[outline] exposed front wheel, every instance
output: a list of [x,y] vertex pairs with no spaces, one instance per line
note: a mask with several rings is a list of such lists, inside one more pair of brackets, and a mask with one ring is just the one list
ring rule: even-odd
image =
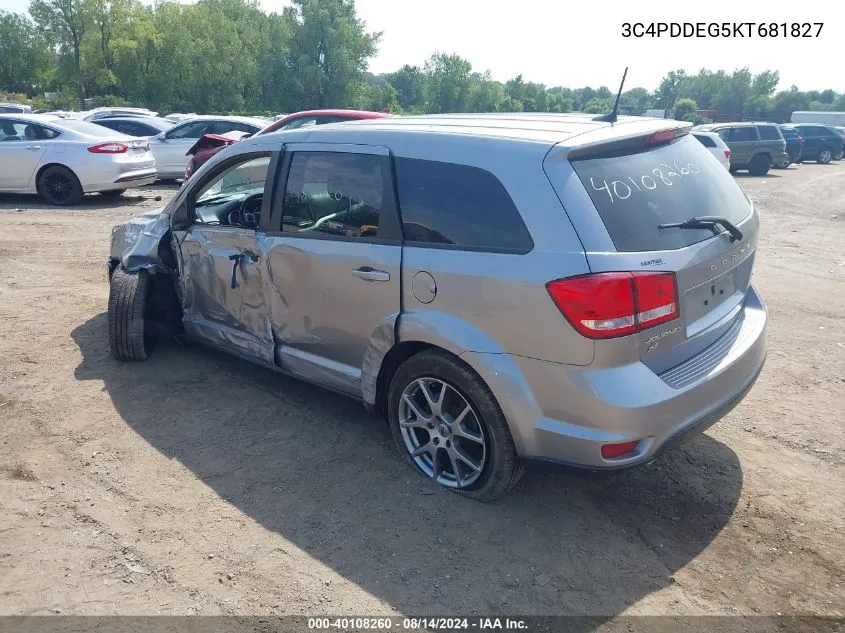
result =
[[129,361],[145,360],[152,348],[152,330],[146,322],[145,313],[150,286],[150,277],[144,270],[129,273],[118,267],[112,275],[108,305],[108,335],[111,354],[116,360]]
[[49,204],[61,206],[69,206],[77,204],[82,200],[84,193],[77,177],[71,170],[60,165],[50,165],[39,174],[36,184],[38,194]]
[[388,413],[391,430],[398,448],[405,458],[426,476],[443,486],[480,501],[492,501],[506,494],[519,480],[524,472],[503,414],[488,387],[468,366],[447,353],[434,350],[414,355],[399,367],[392,380],[388,397]]
[[816,161],[820,164],[825,164],[829,163],[832,159],[833,155],[832,156],[832,151],[828,148],[824,148],[820,150]]
[[763,155],[755,156],[750,163],[748,169],[751,176],[763,176],[767,174],[771,165],[771,161],[768,156]]

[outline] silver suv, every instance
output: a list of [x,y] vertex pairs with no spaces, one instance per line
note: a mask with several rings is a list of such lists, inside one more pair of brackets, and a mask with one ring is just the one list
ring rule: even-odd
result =
[[721,164],[679,122],[631,117],[612,124],[577,115],[430,115],[346,123],[258,136],[232,145],[200,168],[163,210],[114,228],[110,260],[109,339],[115,358],[142,361],[155,340],[176,334],[352,396],[386,416],[400,453],[422,473],[445,487],[483,501],[500,497],[521,477],[524,462],[538,460],[602,471],[635,466],[714,423],[741,399],[757,378],[766,356],[766,308],[750,282],[758,239],[759,214]]

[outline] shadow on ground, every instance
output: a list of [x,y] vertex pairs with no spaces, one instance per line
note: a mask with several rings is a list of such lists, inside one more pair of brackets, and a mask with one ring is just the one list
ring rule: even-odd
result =
[[12,194],[4,193],[0,194],[0,209],[18,209],[28,211],[86,211],[119,208],[150,201],[161,201],[162,205],[178,190],[180,185],[171,181],[161,181],[154,184],[127,190],[123,195],[116,197],[108,197],[98,193],[86,194],[78,205],[63,207],[48,204],[38,196],[33,194]]
[[532,472],[508,498],[494,505],[479,504],[434,486],[400,462],[385,424],[355,402],[233,358],[199,348],[161,347],[144,363],[120,364],[108,356],[106,314],[97,315],[71,332],[84,358],[74,372],[77,380],[102,380],[121,417],[141,436],[168,457],[178,459],[230,504],[361,587],[407,614],[617,614],[650,593],[673,583],[673,574],[706,548],[731,517],[742,488],[742,472],[736,455],[727,446],[703,435],[650,465],[607,478]]

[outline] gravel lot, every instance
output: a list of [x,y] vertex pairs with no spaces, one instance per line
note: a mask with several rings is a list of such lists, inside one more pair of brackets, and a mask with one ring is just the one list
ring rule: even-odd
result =
[[109,359],[106,335],[107,286],[104,265],[111,226],[165,201],[175,188],[151,187],[118,201],[91,196],[76,210],[55,210],[26,195],[0,197],[0,614],[494,614],[845,614],[845,204],[845,164],[808,164],[738,181],[761,209],[763,225],[755,280],[770,308],[770,354],[760,381],[739,407],[704,435],[646,467],[605,479],[531,471],[513,495],[493,506],[474,503],[433,486],[399,462],[386,426],[353,402],[208,350],[171,346],[159,348],[147,363],[121,364]]

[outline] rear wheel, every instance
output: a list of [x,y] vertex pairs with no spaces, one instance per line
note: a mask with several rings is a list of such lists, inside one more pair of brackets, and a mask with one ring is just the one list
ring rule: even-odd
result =
[[767,174],[771,166],[771,161],[769,157],[764,155],[758,155],[753,158],[749,165],[748,170],[751,176],[762,176]]
[[108,331],[110,350],[113,357],[118,360],[127,361],[145,360],[152,348],[152,330],[146,322],[145,313],[150,286],[150,279],[145,270],[130,273],[118,267],[112,275],[108,305]]
[[821,149],[818,155],[817,160],[818,164],[826,164],[830,162],[833,157],[832,150],[826,147]]
[[72,171],[65,167],[58,165],[50,165],[39,174],[36,186],[39,195],[50,204],[61,206],[68,206],[77,204],[82,200],[84,193],[78,179]]
[[520,462],[506,420],[489,388],[468,366],[445,352],[433,350],[412,356],[399,367],[392,379],[388,396],[388,417],[393,437],[399,450],[408,461],[426,476],[442,486],[480,501],[492,501],[506,494],[519,480],[524,473],[524,468]]

